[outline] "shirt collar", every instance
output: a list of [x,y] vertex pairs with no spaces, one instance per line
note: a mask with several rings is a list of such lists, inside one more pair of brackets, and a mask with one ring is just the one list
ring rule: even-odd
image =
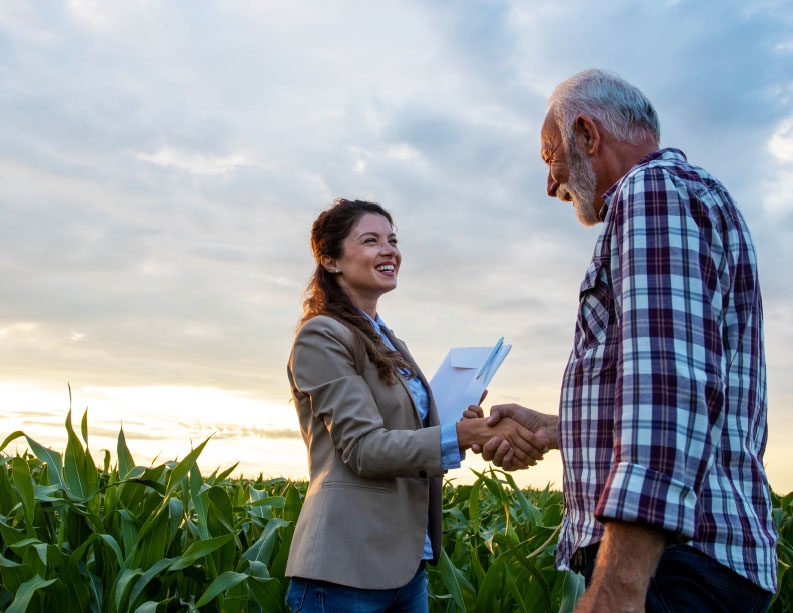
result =
[[376,330],[380,331],[381,328],[387,328],[390,332],[390,328],[387,327],[385,323],[380,317],[377,312],[374,319],[369,314],[362,310],[361,309],[361,313],[372,323]]
[[639,167],[647,165],[657,159],[678,159],[685,162],[687,159],[684,153],[678,149],[670,148],[665,148],[653,152],[643,157],[626,173],[603,194],[603,199],[604,203],[599,213],[600,220],[604,222],[609,209],[611,199],[614,195],[622,181]]

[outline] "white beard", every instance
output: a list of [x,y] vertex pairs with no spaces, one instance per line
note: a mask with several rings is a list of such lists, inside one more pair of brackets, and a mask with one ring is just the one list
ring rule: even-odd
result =
[[568,196],[572,199],[575,212],[580,223],[585,226],[592,226],[601,222],[595,207],[596,178],[590,159],[574,146],[569,148],[567,155],[569,174],[568,181],[557,188],[557,197],[565,201]]

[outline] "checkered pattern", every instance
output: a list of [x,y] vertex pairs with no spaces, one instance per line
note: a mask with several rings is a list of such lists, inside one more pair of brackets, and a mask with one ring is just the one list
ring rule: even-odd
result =
[[690,165],[681,151],[666,148],[643,159],[605,195],[604,226],[580,290],[580,302],[573,349],[565,371],[560,406],[560,443],[564,464],[565,515],[557,552],[557,566],[567,569],[574,551],[602,539],[604,519],[639,522],[665,529],[769,591],[776,590],[776,537],[763,458],[767,435],[767,409],[762,307],[754,247],[744,220],[726,189],[703,169]]

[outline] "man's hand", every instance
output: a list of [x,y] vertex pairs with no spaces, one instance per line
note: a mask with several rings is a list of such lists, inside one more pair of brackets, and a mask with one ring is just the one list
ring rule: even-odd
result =
[[[514,404],[494,405],[487,420],[489,425],[493,426],[503,418],[509,417],[537,435],[534,445],[541,444],[543,454],[553,448],[558,450],[558,437],[557,432],[558,416],[538,412],[533,410],[513,403]],[[494,437],[480,449],[472,448],[477,453],[481,452],[484,459],[507,471],[511,471],[528,468],[529,464],[516,458],[512,445],[506,440]],[[469,408],[464,415],[468,414],[473,407]]]
[[527,429],[518,422],[505,416],[493,425],[488,425],[488,431],[481,441],[486,444],[488,440],[499,439],[510,449],[505,455],[507,463],[524,467],[533,466],[542,459],[545,452],[545,438]]

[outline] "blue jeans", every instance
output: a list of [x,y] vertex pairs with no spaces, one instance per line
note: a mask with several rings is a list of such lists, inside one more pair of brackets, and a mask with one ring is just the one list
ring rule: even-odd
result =
[[291,578],[285,602],[293,613],[428,613],[428,600],[426,571],[423,562],[413,579],[403,587],[391,589],[360,589],[323,581],[308,580],[296,577]]
[[[765,590],[694,548],[686,545],[675,545],[666,548],[649,586],[645,607],[646,613],[709,613],[714,612],[733,613],[758,613],[767,611],[773,597],[772,593]],[[586,585],[590,583],[595,564],[596,545],[587,549],[585,573]]]

